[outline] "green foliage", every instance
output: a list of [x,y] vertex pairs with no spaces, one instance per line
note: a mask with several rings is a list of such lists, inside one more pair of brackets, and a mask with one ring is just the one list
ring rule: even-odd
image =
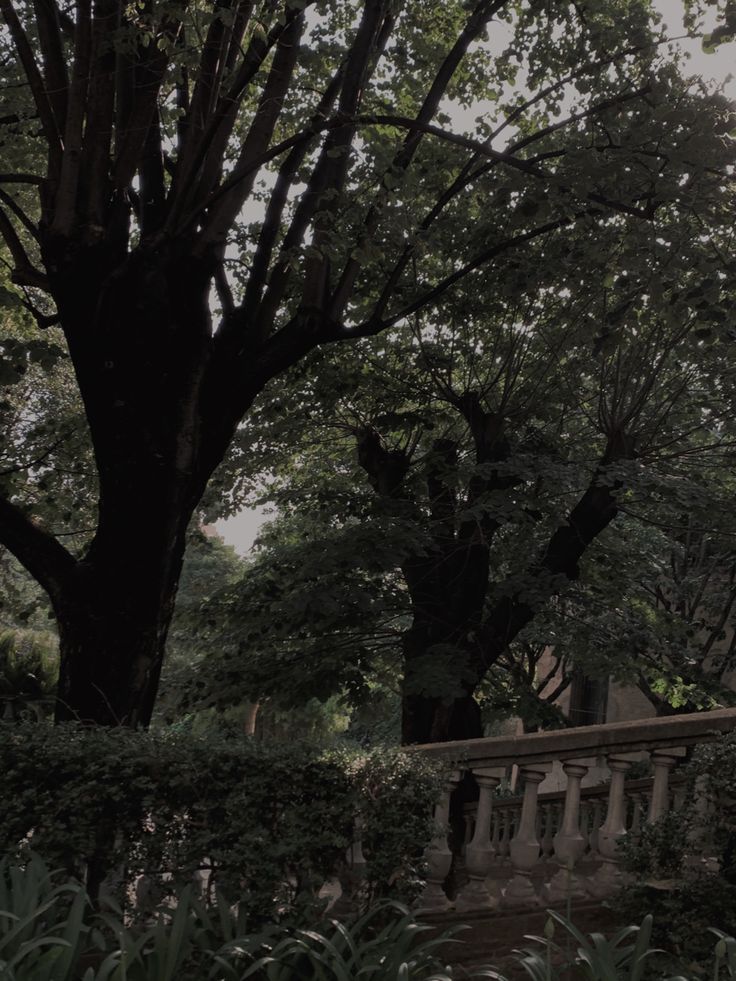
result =
[[[284,922],[255,928],[239,904],[233,904],[220,890],[210,906],[195,897],[190,886],[177,890],[173,902],[150,911],[146,922],[132,922],[108,896],[97,909],[81,884],[51,872],[38,856],[32,855],[24,862],[0,862],[0,970],[7,981],[272,981],[349,981],[358,977],[373,981],[450,981],[459,975],[443,963],[462,926],[440,932],[418,922],[405,906],[394,901],[378,901],[363,914],[347,921],[319,920],[306,929]],[[646,916],[640,926],[628,926],[609,940],[599,932],[585,936],[568,918],[550,910],[543,937],[527,937],[536,944],[514,952],[514,962],[534,981],[552,981],[573,976],[592,981],[642,981],[650,964],[656,969],[662,964],[651,959],[663,952],[652,948],[652,916]],[[734,977],[736,965],[736,939],[714,928],[707,933],[715,981],[721,976]],[[470,972],[460,970],[461,977],[505,978],[496,968],[486,967]],[[556,927],[561,927],[576,949],[554,943]]]
[[75,981],[80,956],[88,940],[89,927],[84,923],[90,903],[83,890],[73,882],[54,884],[47,868],[38,857],[32,857],[24,867],[15,864],[6,857],[0,863],[0,975],[8,981]]
[[693,870],[673,881],[648,884],[642,881],[627,886],[613,902],[616,912],[625,919],[641,916],[645,910],[654,916],[653,940],[656,944],[667,949],[669,956],[660,959],[671,970],[677,969],[677,962],[684,963],[688,973],[694,976],[706,977],[712,964],[714,944],[709,928],[716,924],[731,932],[736,921],[736,889],[716,874]]
[[5,723],[28,718],[38,720],[49,715],[52,709],[58,666],[58,660],[55,647],[48,634],[41,634],[30,631],[11,631],[0,632],[0,717]]
[[[683,810],[667,814],[653,825],[644,827],[637,842],[622,842],[622,855],[633,881],[613,901],[614,908],[623,919],[634,919],[646,912],[654,914],[654,941],[668,948],[676,957],[686,961],[691,973],[703,975],[709,972],[713,954],[711,927],[732,932],[736,916],[736,825],[734,820],[733,789],[736,778],[736,736],[729,734],[698,747],[686,770],[685,806]],[[702,851],[710,858],[707,864],[694,861],[692,857]]]
[[642,880],[671,880],[680,874],[685,864],[685,859],[692,846],[688,836],[692,835],[695,817],[690,809],[666,812],[654,824],[644,823],[635,841],[629,841],[625,837],[621,843],[622,861],[625,868]]
[[736,733],[729,733],[712,742],[699,747],[694,755],[691,772],[693,781],[701,793],[716,855],[719,861],[722,875],[732,887],[736,887]]
[[361,757],[335,752],[322,752],[294,744],[268,747],[246,739],[196,738],[189,734],[89,730],[74,726],[5,726],[0,741],[0,768],[5,776],[0,804],[0,849],[12,855],[22,841],[41,852],[50,863],[84,877],[93,895],[103,879],[120,892],[143,872],[150,876],[153,895],[183,887],[197,871],[210,872],[209,887],[219,886],[251,915],[262,920],[320,908],[318,891],[334,874],[352,840],[354,816],[362,815],[367,845],[367,896],[414,895],[418,887],[421,850],[432,836],[432,806],[439,790],[435,768],[395,753],[377,752]]
[[[540,946],[524,948],[516,952],[519,964],[533,981],[551,981],[566,977],[570,971],[589,981],[641,981],[645,972],[647,959],[658,952],[650,947],[652,931],[652,916],[646,916],[640,926],[628,926],[609,940],[601,933],[593,933],[586,937],[568,918],[550,909],[544,937],[529,937]],[[575,954],[570,957],[553,940],[556,925],[561,925],[576,946]]]
[[256,960],[251,969],[257,981],[344,981],[354,978],[365,978],[369,981],[451,981],[453,974],[449,968],[443,968],[438,953],[445,950],[459,927],[427,940],[420,937],[432,927],[418,924],[407,908],[395,903],[376,905],[354,923],[344,924],[332,921],[329,929],[322,933],[316,930],[300,931],[273,947],[267,955]]
[[0,865],[0,971],[5,981],[246,981],[346,981],[357,976],[375,981],[450,981],[449,969],[442,971],[437,951],[447,946],[456,928],[427,940],[420,935],[431,928],[419,924],[405,906],[395,902],[380,902],[355,922],[326,921],[308,930],[272,925],[254,933],[238,911],[218,892],[217,904],[209,909],[194,897],[189,886],[177,892],[173,906],[156,909],[147,925],[126,923],[121,910],[108,901],[96,912],[83,886],[73,881],[56,882],[60,876],[51,874],[39,856],[32,856],[23,866],[3,861]]

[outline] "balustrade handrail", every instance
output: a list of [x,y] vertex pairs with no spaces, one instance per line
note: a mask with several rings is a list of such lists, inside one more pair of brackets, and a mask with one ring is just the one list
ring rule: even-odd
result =
[[418,744],[404,747],[405,752],[419,752],[462,768],[494,767],[516,764],[522,766],[598,756],[686,746],[713,741],[724,733],[736,730],[736,707],[689,714],[587,726],[512,736],[490,737],[441,743]]
[[[709,803],[674,770],[688,757],[687,747],[712,741],[736,729],[736,707],[685,715],[605,724],[544,732],[405,747],[406,752],[421,752],[445,766],[447,775],[435,811],[437,834],[425,854],[429,870],[421,908],[428,910],[444,910],[454,901],[457,909],[529,907],[587,897],[602,898],[620,890],[626,881],[620,865],[619,845],[628,834],[637,835],[645,825],[654,825],[668,812],[678,809],[692,788],[695,809],[703,818]],[[472,771],[479,792],[475,811],[465,813],[464,859],[468,880],[454,900],[443,888],[454,859],[449,835],[451,796],[465,771]],[[518,766],[522,796],[513,798],[494,796],[512,764]],[[566,780],[565,789],[540,794],[540,787],[557,761]],[[648,754],[653,776],[628,781],[625,777],[642,753]],[[586,776],[590,779],[601,765],[611,774],[609,783],[583,787]],[[493,866],[505,875],[486,882]],[[539,873],[555,875],[540,885]]]
[[[606,800],[611,786],[608,782],[604,782],[581,788],[581,800],[586,801],[594,799]],[[638,793],[651,790],[653,785],[653,776],[647,776],[626,781],[625,786],[627,795]],[[509,807],[520,808],[523,798],[521,790],[518,794],[494,798],[493,803],[493,810],[501,810]],[[538,793],[537,800],[539,805],[557,802],[564,802],[566,794],[566,789]],[[669,778],[669,789],[677,789],[686,784],[687,780],[686,776],[676,773]],[[477,802],[472,801],[464,804],[462,809],[465,814],[473,814],[477,806]]]

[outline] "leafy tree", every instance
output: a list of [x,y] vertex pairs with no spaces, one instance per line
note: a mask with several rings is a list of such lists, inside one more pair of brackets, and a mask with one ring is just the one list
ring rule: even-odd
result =
[[551,611],[545,625],[551,639],[593,677],[611,676],[642,691],[659,715],[734,703],[732,684],[736,668],[734,562],[734,527],[729,502],[732,477],[719,460],[701,460],[698,473],[680,473],[676,496],[651,489],[648,499],[632,494],[626,502],[618,540],[608,540],[589,557],[584,576],[563,604]]
[[[271,455],[262,457],[266,471],[293,452],[271,489],[293,538],[271,539],[272,553],[250,570],[231,598],[244,634],[257,649],[279,653],[265,659],[262,683],[282,677],[283,664],[308,666],[315,691],[329,690],[330,680],[358,689],[381,644],[395,654],[399,642],[403,661],[403,738],[411,742],[482,734],[476,692],[492,670],[506,701],[531,700],[525,709],[553,718],[546,706],[570,680],[569,671],[547,688],[534,674],[541,653],[555,634],[557,651],[576,650],[568,666],[592,661],[566,642],[553,611],[525,636],[550,601],[578,582],[586,552],[608,529],[633,496],[649,493],[667,501],[672,528],[706,461],[713,470],[730,466],[729,401],[721,398],[719,374],[703,341],[704,258],[696,247],[684,252],[679,244],[686,228],[677,218],[670,232],[678,247],[663,246],[652,269],[652,251],[617,228],[609,243],[611,275],[604,284],[585,280],[590,241],[578,233],[566,245],[572,260],[567,274],[543,254],[532,253],[520,276],[474,297],[456,294],[451,308],[440,307],[439,317],[416,322],[412,333],[362,345],[360,358],[347,365],[340,354],[318,355],[318,368],[293,373],[294,390],[254,415],[241,436],[247,447],[262,445],[265,430]],[[597,555],[597,581],[603,584],[621,559],[613,543]],[[586,587],[554,607],[585,613]],[[329,504],[327,527],[304,520],[304,512]],[[640,548],[635,575],[647,577],[653,557]],[[706,301],[708,317],[725,298],[719,286]],[[700,480],[702,510],[716,502]],[[242,623],[257,606],[265,619],[251,621],[251,631]],[[308,421],[289,407],[310,404]],[[631,659],[618,643],[616,651],[630,669]],[[598,337],[591,342],[591,323],[602,323]],[[671,278],[689,285],[677,295]],[[596,235],[599,252],[607,246],[599,230]]]
[[[655,223],[660,212],[679,207],[707,222],[729,150],[720,135],[730,127],[725,103],[695,99],[659,50],[646,0],[616,0],[583,10],[578,3],[500,0],[434,5],[378,0],[240,0],[125,3],[121,0],[79,0],[72,14],[62,3],[0,0],[7,31],[0,38],[8,85],[0,118],[7,169],[0,185],[0,225],[18,286],[38,325],[68,357],[78,388],[96,473],[97,503],[94,532],[78,544],[62,545],[31,496],[11,484],[0,501],[0,539],[47,591],[58,622],[61,658],[57,718],[143,726],[151,718],[184,550],[186,527],[242,419],[271,380],[321,346],[377,335],[430,307],[480,269],[503,270],[504,257],[523,255],[532,244],[578,226],[605,228],[612,222]],[[483,116],[469,135],[449,129],[451,113],[482,108]],[[489,28],[499,51],[482,42]],[[36,338],[21,351],[34,358]]]

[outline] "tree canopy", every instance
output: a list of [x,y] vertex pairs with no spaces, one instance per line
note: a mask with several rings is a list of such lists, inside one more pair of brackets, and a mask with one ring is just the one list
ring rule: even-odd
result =
[[[470,298],[486,300],[493,320],[517,292],[531,303],[530,336],[550,294],[562,296],[598,281],[607,305],[572,318],[608,366],[592,482],[537,560],[546,575],[569,577],[578,557],[557,547],[576,529],[575,507],[608,501],[621,478],[612,470],[630,460],[630,422],[667,430],[671,381],[649,382],[644,367],[620,375],[622,331],[637,334],[639,317],[650,318],[633,347],[656,366],[673,357],[701,301],[718,336],[728,333],[733,309],[724,293],[728,259],[710,237],[731,215],[732,115],[727,101],[683,77],[646,0],[611,0],[604,4],[503,0],[433,5],[392,0],[220,0],[216,3],[102,0],[65,3],[0,0],[6,27],[0,38],[7,79],[0,118],[5,173],[0,174],[0,229],[17,301],[29,312],[29,334],[3,339],[2,381],[14,388],[38,365],[34,407],[18,416],[0,506],[0,539],[46,590],[58,621],[61,656],[57,717],[137,726],[150,720],[181,567],[187,526],[247,414],[260,403],[278,407],[278,377],[291,370],[311,372],[301,398],[283,407],[293,420],[321,404],[321,351],[376,338],[402,357],[423,330],[452,352],[457,325],[483,327]],[[402,402],[385,425],[362,430],[362,465],[378,490],[387,486],[380,455],[404,453],[412,425]],[[49,480],[69,453],[86,463],[63,484],[67,495],[83,483],[92,531],[80,532],[75,505],[64,513],[68,526],[52,527],[44,510]],[[478,450],[479,415],[451,380],[456,404],[443,410],[475,443],[476,465],[504,480],[496,442]],[[55,370],[73,375],[76,394],[68,408],[74,436],[57,442],[64,397],[53,390]],[[258,474],[273,433],[265,430],[260,444],[239,443],[233,458],[247,474]],[[334,390],[353,384],[349,356],[328,369]],[[495,660],[505,640],[495,619],[483,643]],[[532,607],[511,593],[497,600],[513,607],[516,627]],[[443,468],[440,438],[422,456]],[[492,349],[476,339],[477,361]],[[665,409],[650,408],[655,386]],[[38,431],[42,415],[54,424]]]

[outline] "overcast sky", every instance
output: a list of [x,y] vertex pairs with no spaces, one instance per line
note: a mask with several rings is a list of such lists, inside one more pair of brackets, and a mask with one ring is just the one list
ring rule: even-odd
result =
[[[686,40],[678,42],[679,46],[690,55],[688,62],[689,74],[698,75],[717,84],[724,82],[731,73],[736,74],[736,43],[722,45],[712,55],[704,54],[700,40]],[[226,542],[234,546],[239,553],[244,555],[249,551],[260,528],[267,517],[262,510],[247,510],[234,517],[223,521],[217,522],[216,526]],[[654,6],[662,16],[671,36],[675,36],[683,33],[682,22],[683,0],[654,0]],[[725,86],[725,93],[736,101],[736,79],[732,78]]]

